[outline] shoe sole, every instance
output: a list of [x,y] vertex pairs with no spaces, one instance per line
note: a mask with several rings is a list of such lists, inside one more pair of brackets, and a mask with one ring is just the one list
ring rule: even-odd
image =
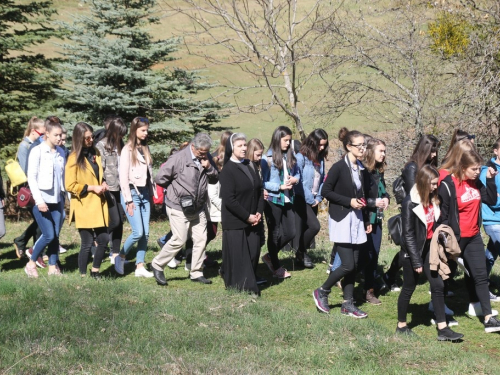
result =
[[358,319],[363,319],[368,317],[368,314],[362,315],[364,316],[359,316],[352,313],[341,312],[341,314],[347,316],[352,317]]
[[282,279],[286,279],[291,278],[291,275],[287,276],[283,276],[283,277],[277,275],[273,275],[274,278]]
[[155,277],[153,276],[155,275],[150,276],[140,275],[135,274],[135,277],[151,278]]
[[488,333],[498,332],[500,331],[500,327],[487,327],[489,328],[485,328],[485,332]]
[[15,250],[17,258],[21,259],[22,257],[22,255],[17,244],[14,243]]
[[41,262],[36,261],[35,264],[36,262],[36,266],[42,269],[45,269],[47,266],[40,263]]
[[461,337],[455,338],[450,338],[442,336],[438,336],[437,339],[439,341],[450,341],[452,342],[457,341],[463,338],[463,335],[459,336]]
[[370,301],[365,299],[365,303],[366,302],[372,305],[377,306],[381,305],[382,303],[379,301],[378,303],[372,302]]
[[329,314],[330,310],[325,310],[322,308],[320,306],[316,298],[314,290],[312,294],[312,295],[316,306],[318,311],[322,313]]

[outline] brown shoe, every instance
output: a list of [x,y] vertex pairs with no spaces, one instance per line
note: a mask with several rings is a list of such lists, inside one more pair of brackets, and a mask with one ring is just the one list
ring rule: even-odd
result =
[[367,302],[374,305],[381,305],[381,301],[376,297],[374,293],[374,289],[369,289],[366,293],[365,299],[366,301]]
[[21,249],[14,241],[14,246],[16,254],[16,255],[20,260],[25,254],[25,253],[24,249]]

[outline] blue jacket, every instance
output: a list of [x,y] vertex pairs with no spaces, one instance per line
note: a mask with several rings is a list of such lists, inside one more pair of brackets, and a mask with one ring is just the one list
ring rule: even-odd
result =
[[[281,197],[281,193],[280,188],[284,181],[284,175],[283,170],[278,170],[272,162],[272,150],[268,150],[266,157],[261,160],[262,180],[263,178],[264,189],[268,191],[270,197],[274,197],[278,198]],[[296,163],[290,172],[289,170],[289,175],[296,178],[300,180],[300,174]]]
[[300,180],[298,184],[294,186],[294,190],[295,194],[302,196],[305,200],[307,204],[312,205],[316,200],[319,204],[323,199],[321,195],[321,191],[323,184],[325,175],[324,170],[324,161],[322,158],[320,161],[320,183],[318,193],[315,198],[312,193],[313,181],[314,183],[315,170],[313,162],[306,157],[300,153],[295,154],[297,161],[297,165],[299,172],[300,176]]
[[[495,205],[488,205],[482,202],[482,217],[484,226],[493,225],[500,225],[500,197],[498,196],[500,193],[500,173],[495,176],[495,183],[497,191],[497,200]],[[488,167],[492,167],[500,171],[500,164],[496,163],[496,158],[492,158],[487,164],[486,166],[482,166],[481,172],[479,178],[484,185],[486,185],[486,176]]]

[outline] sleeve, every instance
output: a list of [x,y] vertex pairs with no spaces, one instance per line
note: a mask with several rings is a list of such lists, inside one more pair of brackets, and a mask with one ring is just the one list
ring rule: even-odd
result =
[[220,211],[221,211],[221,207],[222,201],[219,195],[220,187],[220,183],[216,183],[218,184],[209,184],[207,189],[208,191],[208,195],[210,202],[210,204],[214,206]]
[[493,178],[486,178],[486,184],[483,184],[479,179],[478,182],[478,186],[480,190],[482,202],[483,203],[489,206],[494,206],[497,202],[498,195],[496,186],[495,181],[495,177],[491,177]]
[[73,152],[68,159],[68,163],[66,164],[65,173],[65,188],[68,192],[77,197],[81,197],[87,194],[88,184],[82,184],[78,182],[78,167],[76,163],[76,158]]
[[28,183],[36,205],[39,205],[45,203],[43,199],[40,191],[38,187],[38,179],[40,159],[41,158],[40,147],[34,147],[29,156],[28,161]]
[[132,200],[130,188],[129,184],[130,178],[129,180],[130,166],[130,148],[127,143],[123,148],[121,152],[120,158],[119,169],[119,174],[120,188],[125,202],[129,202]]
[[438,221],[439,225],[443,224],[445,225],[449,225],[449,218],[450,204],[451,196],[450,196],[448,183],[446,181],[442,181],[438,188],[438,195],[440,203],[440,217]]
[[3,185],[3,180],[1,174],[0,175],[0,199],[4,199],[5,197],[5,193]]
[[419,219],[415,215],[411,208],[411,199],[409,195],[403,200],[401,208],[402,222],[402,237],[404,245],[410,258],[411,262],[413,268],[417,268],[422,267],[422,262],[421,257],[418,250],[416,246],[416,238],[415,225],[419,224],[414,222]]
[[163,164],[162,164],[158,172],[155,177],[156,184],[166,189],[170,184],[177,176],[176,167],[176,162],[177,158],[171,157]]
[[323,186],[325,178],[324,171],[325,165],[324,160],[322,160],[320,170],[321,168],[320,179],[320,184],[318,189],[318,193],[315,198],[315,199],[319,204],[323,200],[322,191]]
[[329,171],[326,179],[323,185],[321,193],[323,197],[327,199],[329,202],[346,207],[351,208],[351,197],[344,196],[339,194],[334,191],[335,187],[339,181],[340,173],[338,169],[338,164],[334,164]]
[[300,186],[300,191],[303,192],[304,197],[307,204],[312,205],[315,201],[311,191],[310,190],[305,188],[304,185],[304,176],[305,158],[302,154],[298,153],[297,155],[296,153],[296,159],[297,161],[296,166],[299,172],[299,180],[298,184],[302,186]]
[[26,175],[27,175],[27,166],[28,148],[25,141],[23,140],[20,144],[18,149],[17,158],[19,164]]
[[277,173],[277,169],[273,165],[269,166],[266,159],[262,164],[262,168],[264,187],[267,190],[273,193],[278,194],[280,190],[281,183],[272,182],[271,180],[271,176],[273,172],[273,168],[276,174]]
[[221,196],[224,207],[231,213],[242,221],[246,222],[250,215],[250,214],[239,202],[236,196],[236,186],[234,174],[229,167],[224,167],[221,176]]
[[207,178],[209,184],[216,184],[219,180],[219,173],[214,161],[210,154],[208,156],[210,163],[210,167],[205,171]]
[[411,162],[406,165],[404,169],[403,168],[402,177],[404,182],[404,186],[407,196],[414,185],[417,172],[417,167],[415,163]]
[[[103,142],[99,141],[95,146],[95,147],[98,151],[101,157],[101,162],[103,171],[105,171],[106,167],[106,159],[104,146]],[[103,176],[103,181],[105,181],[105,173]]]
[[381,181],[384,187],[386,192],[383,195],[382,193],[382,198],[387,198],[389,201],[390,204],[390,194],[388,192],[387,187],[384,176],[384,173],[381,173]]

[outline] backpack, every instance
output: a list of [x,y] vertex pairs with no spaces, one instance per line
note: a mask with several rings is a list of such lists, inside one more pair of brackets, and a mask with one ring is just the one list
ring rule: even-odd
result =
[[401,245],[402,229],[402,220],[401,213],[398,214],[388,219],[387,225],[389,234],[389,240],[395,244],[396,245]]
[[394,181],[392,185],[393,190],[393,194],[396,200],[396,204],[401,204],[403,200],[406,196],[407,194],[404,185],[404,181],[402,175],[399,175]]

